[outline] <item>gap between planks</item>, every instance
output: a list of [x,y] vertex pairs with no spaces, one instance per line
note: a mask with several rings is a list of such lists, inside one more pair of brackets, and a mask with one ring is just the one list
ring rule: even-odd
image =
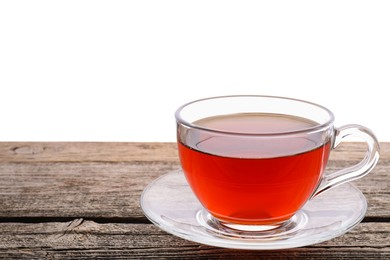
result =
[[[122,217],[97,217],[95,218],[87,217],[31,217],[0,217],[0,223],[43,223],[64,222],[68,222],[73,221],[76,219],[80,219],[84,221],[91,221],[100,224],[153,224],[150,220],[145,217],[128,217],[130,218]],[[360,223],[390,223],[390,217],[370,216],[366,216]]]

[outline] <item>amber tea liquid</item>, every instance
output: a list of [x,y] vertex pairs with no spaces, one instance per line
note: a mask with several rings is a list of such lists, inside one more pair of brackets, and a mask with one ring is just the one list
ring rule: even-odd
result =
[[270,137],[262,138],[257,141],[252,138],[224,136],[213,135],[209,136],[201,133],[188,136],[185,140],[179,140],[178,150],[184,173],[191,187],[205,208],[215,217],[222,221],[240,224],[265,224],[285,221],[292,217],[295,212],[301,208],[317,187],[327,162],[330,148],[330,142],[302,138],[286,141],[273,137],[272,133],[290,132],[315,127],[317,123],[303,118],[276,114],[246,113],[204,118],[192,123],[199,126],[227,132],[237,132],[249,134],[266,134]]

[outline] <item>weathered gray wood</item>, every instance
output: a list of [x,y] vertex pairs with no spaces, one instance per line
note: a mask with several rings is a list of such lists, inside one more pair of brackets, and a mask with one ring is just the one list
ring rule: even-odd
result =
[[[28,142],[0,142],[0,161],[5,162],[100,162],[123,162],[146,161],[152,161],[177,162],[177,148],[175,143],[145,143],[131,142],[129,143],[119,142]],[[355,161],[361,158],[366,148],[364,143],[354,142],[347,142],[339,145],[336,149],[332,151],[331,157],[333,160],[348,161]],[[390,143],[381,143],[381,156],[382,160],[390,161]]]
[[273,258],[287,258],[300,259],[304,257],[311,257],[327,259],[338,259],[345,257],[352,259],[384,259],[390,257],[390,248],[388,237],[390,230],[390,223],[363,223],[343,236],[308,247],[278,251],[255,251],[235,250],[219,248],[203,245],[184,240],[168,234],[149,224],[98,224],[94,222],[76,219],[71,222],[61,223],[41,223],[35,224],[7,223],[0,224],[0,257],[19,257],[32,258],[36,257],[77,259],[86,257],[93,258],[147,258],[151,257],[158,258],[228,258],[232,257],[239,258],[262,258],[266,257]]
[[146,143],[98,142],[91,143],[89,142],[2,142],[0,145],[0,161],[5,162],[126,162],[147,161],[151,162],[160,161],[168,162],[177,161],[177,148],[175,143]]
[[[0,164],[0,217],[82,217],[94,218],[99,217],[114,218],[142,218],[143,214],[139,206],[139,199],[144,188],[153,180],[159,176],[180,167],[177,163],[150,162],[120,163],[74,163],[54,162],[52,163],[6,163]],[[366,216],[373,217],[390,217],[390,191],[388,187],[389,183],[382,180],[388,180],[390,165],[378,165],[374,173],[354,183],[364,192],[370,206]],[[340,168],[332,164],[331,171]]]
[[142,191],[146,185],[161,174],[177,168],[177,164],[163,163],[138,163],[134,164],[128,163],[48,163],[26,164],[0,164],[0,217],[16,217],[20,216],[29,217],[107,217],[138,218],[143,216],[139,206],[139,199]]
[[[154,179],[163,174],[179,167],[176,144],[169,143],[34,143],[10,142],[0,144],[0,223],[0,258],[23,258],[27,259],[58,258],[62,259],[107,258],[127,259],[132,258],[213,258],[217,259],[236,258],[287,258],[298,259],[303,258],[338,259],[342,258],[383,259],[390,258],[390,175],[390,143],[381,143],[381,159],[372,173],[360,180],[354,182],[365,195],[368,201],[367,222],[359,224],[355,229],[340,237],[320,244],[302,248],[277,251],[251,251],[222,249],[190,242],[165,233],[147,222],[139,206],[139,200],[142,190]],[[365,148],[362,143],[344,143],[338,149],[333,151],[327,171],[331,172],[359,161],[364,154]],[[73,222],[63,222],[72,218]]]

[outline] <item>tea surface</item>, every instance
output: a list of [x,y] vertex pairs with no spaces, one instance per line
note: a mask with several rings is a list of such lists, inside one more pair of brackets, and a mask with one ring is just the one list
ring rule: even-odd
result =
[[203,118],[194,122],[192,124],[216,130],[230,132],[254,134],[270,134],[297,131],[310,128],[319,125],[315,122],[304,118],[279,114],[261,113],[240,113],[236,114],[233,114]]

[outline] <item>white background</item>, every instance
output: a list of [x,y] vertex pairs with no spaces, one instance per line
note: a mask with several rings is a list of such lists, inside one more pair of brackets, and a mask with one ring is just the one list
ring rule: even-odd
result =
[[329,107],[336,114],[336,125],[355,123],[366,125],[376,133],[380,141],[390,141],[389,105],[390,67],[390,1],[219,1],[160,1],[0,1],[0,141],[175,141],[175,129],[174,112],[179,105],[192,100],[215,95],[245,94],[279,95],[309,100]]

